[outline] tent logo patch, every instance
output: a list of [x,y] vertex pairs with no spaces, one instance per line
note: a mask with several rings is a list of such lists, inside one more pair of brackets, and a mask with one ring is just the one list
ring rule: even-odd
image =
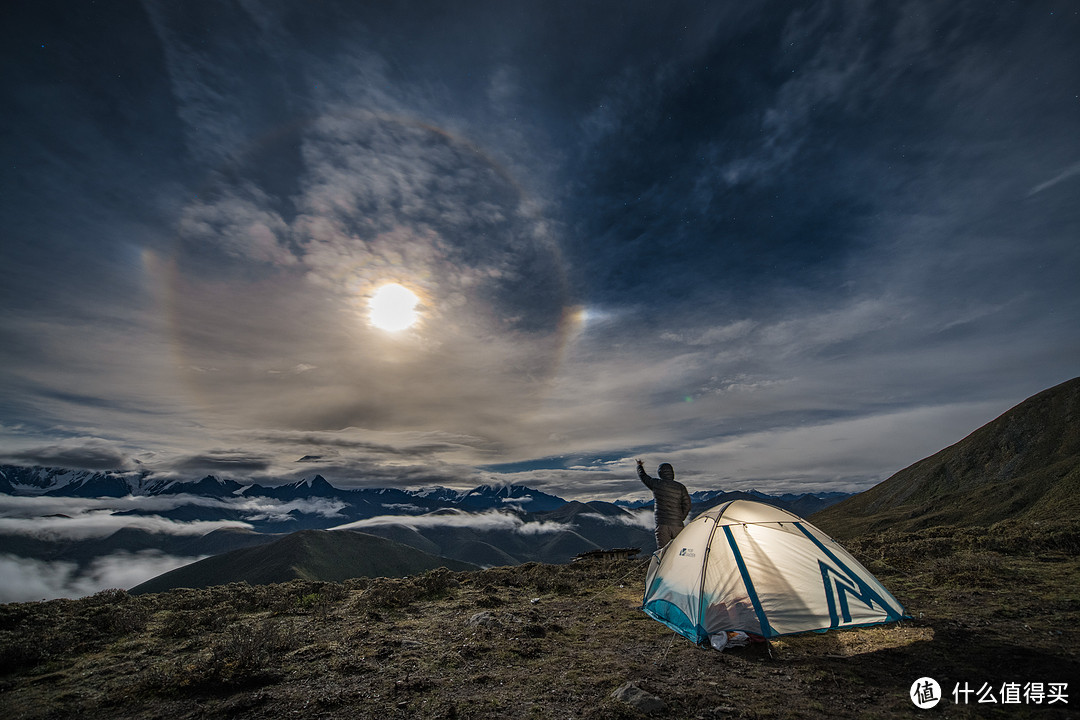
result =
[[890,609],[876,592],[864,583],[842,571],[836,569],[819,560],[818,562],[823,581],[830,620],[830,627],[837,627],[842,623],[852,623],[850,599],[855,599],[871,611],[891,615]]
[[679,551],[679,556],[692,557],[696,557],[696,555],[693,548],[688,548],[684,547]]

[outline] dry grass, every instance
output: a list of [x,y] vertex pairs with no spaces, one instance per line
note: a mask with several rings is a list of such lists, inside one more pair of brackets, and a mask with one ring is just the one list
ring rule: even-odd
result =
[[[639,611],[644,563],[549,565],[532,564],[465,574],[440,570],[407,579],[357,579],[342,584],[301,582],[255,587],[242,584],[135,597],[113,590],[87,598],[0,606],[0,717],[15,719],[75,717],[116,718],[394,718],[638,718],[638,713],[609,694],[630,679],[664,699],[667,717],[749,717],[754,718],[909,717],[913,709],[906,693],[914,679],[931,674],[941,682],[1068,681],[1080,676],[1078,623],[1080,619],[1080,560],[1075,553],[1001,553],[961,531],[898,538],[906,554],[873,537],[848,544],[906,606],[915,619],[898,625],[789,637],[726,654],[694,647]],[[1020,708],[1017,712],[1066,717],[1070,706]],[[986,707],[949,707],[951,715],[977,717]]]

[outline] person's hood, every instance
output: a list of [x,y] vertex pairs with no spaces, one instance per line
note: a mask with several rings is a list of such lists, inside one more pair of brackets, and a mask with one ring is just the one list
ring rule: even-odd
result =
[[668,463],[661,463],[658,468],[658,475],[661,479],[669,481],[674,480],[675,474],[672,465]]

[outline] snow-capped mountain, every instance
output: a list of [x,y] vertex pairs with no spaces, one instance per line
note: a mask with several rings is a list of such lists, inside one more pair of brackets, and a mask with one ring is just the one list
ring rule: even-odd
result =
[[[696,513],[732,500],[742,499],[759,500],[786,509],[804,517],[837,503],[851,495],[849,493],[835,492],[772,495],[755,490],[741,491],[708,490],[690,493],[693,508]],[[629,501],[617,500],[614,504],[629,509],[652,507],[654,501],[650,498]]]
[[[337,488],[320,475],[279,485],[246,484],[209,475],[199,480],[161,479],[146,472],[94,471],[0,465],[0,493],[16,495],[42,495],[58,497],[107,497],[175,495],[221,498],[238,496],[268,498],[282,502],[323,499],[344,502],[351,518],[390,514],[416,515],[445,508],[473,511],[498,510],[533,513],[556,510],[567,503],[562,498],[522,485],[483,485],[467,491],[435,486],[409,490],[394,488]],[[806,516],[846,498],[849,494],[836,492],[772,495],[753,490],[747,491],[706,490],[690,493],[694,508],[699,511],[736,498],[762,500]],[[615,504],[628,509],[651,507],[652,499],[627,501],[619,500]]]
[[452,489],[439,486],[432,486],[409,491],[406,491],[415,498],[454,504],[458,503],[467,492]]
[[565,504],[566,500],[523,485],[508,485],[502,486],[482,485],[460,497],[456,504],[465,509],[518,509],[530,512],[543,512],[553,510]]
[[[320,499],[334,499],[346,503],[351,517],[367,517],[383,514],[419,514],[445,508],[479,511],[496,509],[519,512],[548,512],[566,505],[562,498],[522,485],[483,485],[467,491],[435,486],[409,490],[394,488],[337,488],[320,475],[280,485],[246,484],[209,475],[199,480],[162,479],[145,472],[95,471],[0,465],[0,493],[16,495],[42,495],[58,497],[123,497],[129,495],[191,495],[201,497],[226,498],[237,496],[269,498],[283,502]],[[771,495],[754,490],[746,491],[705,490],[691,493],[692,504],[699,511],[733,499],[757,499],[783,507],[805,516],[836,503],[849,495],[842,492]],[[628,509],[651,507],[652,499],[627,501],[619,500],[615,504]]]
[[268,497],[286,501],[299,499],[322,498],[335,498],[352,491],[342,490],[334,487],[320,474],[313,477],[277,486],[263,486],[258,484],[245,487],[236,484],[246,497]]
[[336,499],[363,508],[366,515],[390,512],[420,513],[447,507],[473,510],[498,509],[544,512],[559,507],[566,502],[560,498],[522,485],[483,485],[467,492],[435,485],[413,490],[394,488],[337,488],[320,475],[278,485],[246,484],[209,475],[199,480],[161,479],[144,472],[100,472],[37,467],[0,466],[0,492],[15,495],[44,495],[64,497],[121,497],[129,495],[155,496],[184,494],[202,497],[224,498],[236,496],[269,498],[285,502],[309,499]]
[[94,471],[44,467],[25,467],[5,465],[0,467],[0,490],[9,494],[22,495],[40,495],[78,497],[120,497],[132,494],[155,494],[146,490],[153,484],[146,472]]
[[239,494],[246,486],[229,479],[219,479],[211,474],[198,481],[194,482],[172,481],[149,494],[165,495],[176,494],[188,494],[213,497],[226,497]]

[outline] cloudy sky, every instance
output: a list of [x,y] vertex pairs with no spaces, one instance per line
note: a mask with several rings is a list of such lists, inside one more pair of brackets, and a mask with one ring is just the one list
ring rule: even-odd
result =
[[[339,487],[524,482],[568,498],[612,498],[638,491],[632,458],[672,462],[691,489],[859,490],[952,443],[1030,395],[1080,374],[1080,15],[1067,2],[551,2],[56,2],[4,4],[0,114],[0,462],[277,481],[321,473]],[[370,300],[386,284],[399,284],[415,296],[415,323],[390,332],[372,323]]]

